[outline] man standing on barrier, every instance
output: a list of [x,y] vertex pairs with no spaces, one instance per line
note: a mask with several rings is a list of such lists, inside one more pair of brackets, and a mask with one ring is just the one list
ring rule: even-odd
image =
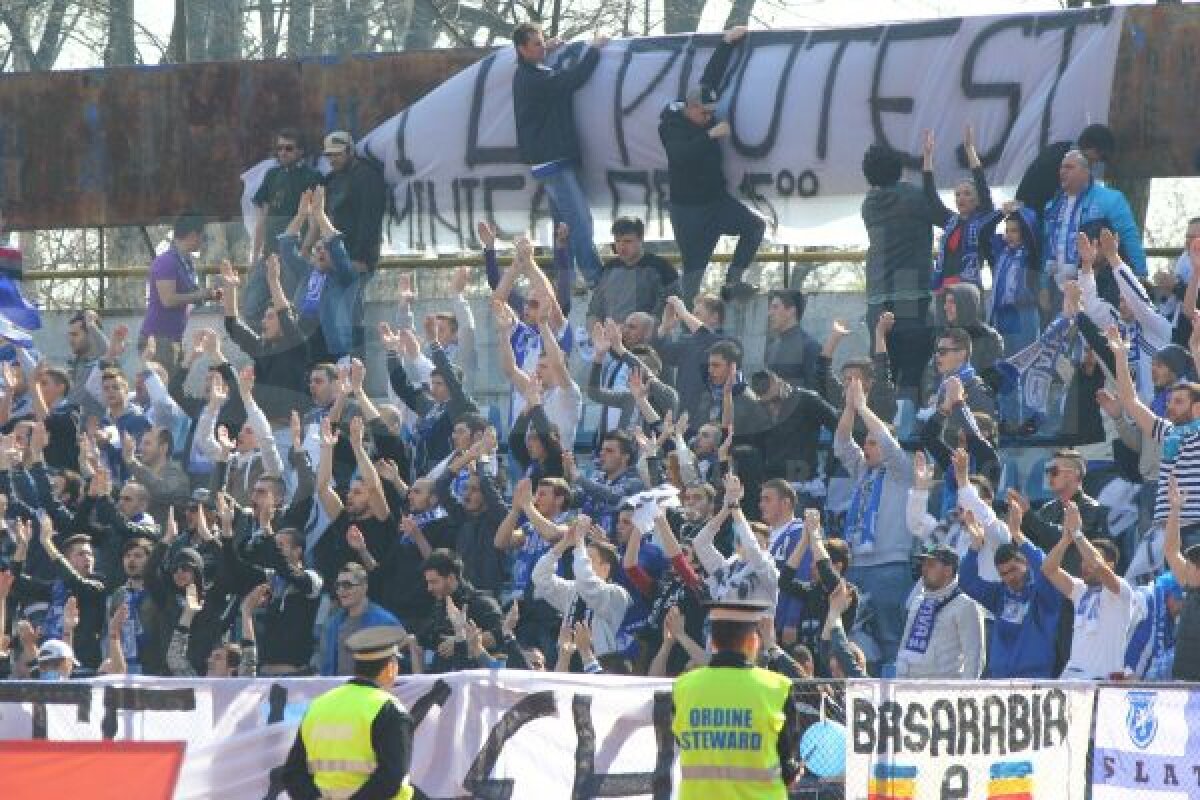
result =
[[411,800],[415,795],[408,776],[413,747],[413,720],[389,691],[398,675],[398,648],[407,636],[402,628],[394,626],[377,626],[354,633],[345,640],[354,658],[354,679],[315,698],[304,716],[299,732],[283,768],[283,785],[294,800],[324,800],[353,797],[357,800]]
[[707,667],[698,668],[676,679],[673,692],[674,714],[672,729],[679,745],[682,780],[678,800],[785,800],[788,786],[800,770],[796,757],[799,739],[798,722],[791,681],[783,675],[753,666],[761,645],[756,625],[770,611],[766,606],[724,602],[709,606],[713,655]]

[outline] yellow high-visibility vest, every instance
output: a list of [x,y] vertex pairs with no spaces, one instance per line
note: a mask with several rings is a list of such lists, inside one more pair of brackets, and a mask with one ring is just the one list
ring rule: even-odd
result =
[[[351,797],[376,769],[377,761],[371,740],[372,723],[384,705],[395,701],[389,693],[378,688],[348,683],[320,696],[312,702],[301,723],[301,735],[304,743],[309,771],[323,798],[334,800]],[[404,784],[392,800],[412,800],[414,792],[406,777]]]
[[674,714],[672,729],[679,747],[682,778],[679,800],[786,800],[787,794],[777,750],[778,738],[785,724],[784,706],[791,689],[791,681],[781,674],[758,668],[707,667],[694,670],[678,678],[673,686]]

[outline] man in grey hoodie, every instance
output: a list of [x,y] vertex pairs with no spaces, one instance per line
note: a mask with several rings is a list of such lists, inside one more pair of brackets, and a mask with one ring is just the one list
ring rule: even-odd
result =
[[104,410],[98,399],[89,392],[86,387],[93,370],[104,356],[109,346],[108,339],[100,328],[100,320],[96,312],[89,310],[76,313],[68,322],[67,341],[71,355],[67,362],[67,368],[71,388],[66,400],[80,407],[83,420],[90,416],[103,417]]
[[[848,581],[867,590],[864,600],[873,617],[874,633],[881,652],[881,662],[886,664],[894,659],[899,647],[905,619],[905,602],[912,584],[909,556],[912,549],[913,538],[906,524],[907,497],[914,478],[912,463],[887,425],[869,409],[861,382],[855,375],[846,381],[846,404],[834,436],[834,454],[844,466],[854,485],[843,535],[852,552],[852,565],[845,574]],[[855,416],[861,416],[868,431],[862,448],[853,439]]]

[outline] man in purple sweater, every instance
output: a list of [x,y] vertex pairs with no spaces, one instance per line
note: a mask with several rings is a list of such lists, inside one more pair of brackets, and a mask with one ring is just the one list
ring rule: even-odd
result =
[[192,256],[199,252],[205,240],[203,219],[194,215],[182,215],[174,224],[171,246],[155,258],[150,268],[147,291],[147,309],[139,337],[139,350],[144,349],[148,341],[153,339],[158,360],[170,373],[178,368],[182,354],[182,340],[192,305],[215,299],[215,290],[201,287]]

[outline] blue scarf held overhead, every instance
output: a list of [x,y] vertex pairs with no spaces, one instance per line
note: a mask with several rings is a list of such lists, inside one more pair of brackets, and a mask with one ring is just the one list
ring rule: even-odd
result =
[[881,466],[868,469],[856,486],[852,495],[846,519],[845,536],[847,542],[855,553],[866,554],[873,552],[876,538],[876,526],[886,474],[886,468]]

